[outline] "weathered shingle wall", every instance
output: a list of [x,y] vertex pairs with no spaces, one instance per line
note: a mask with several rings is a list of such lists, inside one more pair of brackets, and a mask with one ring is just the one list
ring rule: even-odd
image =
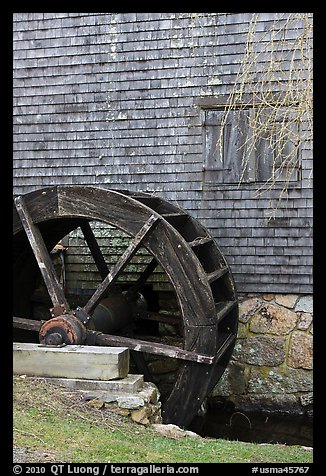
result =
[[[266,215],[269,205],[269,194],[256,198],[256,184],[217,184],[213,187],[205,183],[203,140],[203,110],[200,105],[208,99],[223,97],[231,92],[246,46],[246,35],[252,14],[130,13],[17,13],[14,17],[14,193],[24,193],[43,186],[55,184],[88,184],[155,192],[178,203],[203,222],[217,239],[230,264],[240,291],[253,292],[310,293],[312,284],[312,187],[311,183],[312,147],[309,141],[304,144],[302,152],[302,178],[298,186],[290,189],[277,214],[278,219],[267,222]],[[261,13],[255,30],[262,33],[261,49],[269,37],[263,33],[270,28],[277,14]],[[285,32],[290,41],[296,32],[290,28]],[[264,68],[264,58],[262,54],[258,68]],[[283,89],[281,83],[275,83],[275,88]]]

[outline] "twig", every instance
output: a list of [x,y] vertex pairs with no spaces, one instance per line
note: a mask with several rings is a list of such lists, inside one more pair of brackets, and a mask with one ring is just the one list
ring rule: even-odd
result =
[[44,444],[46,444],[46,442],[37,436],[31,433],[17,429],[18,428],[13,428],[13,430],[26,436],[30,436],[38,440]]
[[246,418],[245,419],[249,422],[249,427],[251,431],[252,427],[251,422],[248,416],[241,412],[236,412],[231,415],[229,423],[230,423],[230,426],[232,426],[232,420],[235,414],[236,416],[237,414],[242,416]]
[[[261,161],[272,159],[270,176],[259,186],[258,193],[269,191],[275,188],[276,184],[283,183],[274,207],[278,208],[291,183],[300,164],[300,146],[311,139],[313,122],[312,107],[312,16],[308,13],[277,14],[270,29],[263,32],[257,30],[259,14],[254,13],[249,23],[244,55],[233,87],[229,95],[220,127],[216,148],[219,152],[219,159],[223,162],[224,131],[229,121],[229,115],[250,108],[248,119],[249,134],[238,148],[242,150],[241,169],[239,187],[246,179],[246,172],[250,165],[250,158]],[[242,115],[235,125],[242,134]],[[260,149],[264,149],[263,156],[257,157],[257,151],[260,143]],[[253,102],[244,101],[245,92]],[[303,123],[306,127],[305,132],[299,129]],[[250,181],[255,180],[251,176]]]

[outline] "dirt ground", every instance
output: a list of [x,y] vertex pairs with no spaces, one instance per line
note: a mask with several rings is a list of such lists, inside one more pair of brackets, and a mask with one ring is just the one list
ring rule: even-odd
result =
[[14,447],[13,450],[13,463],[36,463],[41,461],[45,463],[47,462],[51,463],[52,462],[58,462],[57,460],[54,456],[47,453],[42,453],[24,448],[20,447]]

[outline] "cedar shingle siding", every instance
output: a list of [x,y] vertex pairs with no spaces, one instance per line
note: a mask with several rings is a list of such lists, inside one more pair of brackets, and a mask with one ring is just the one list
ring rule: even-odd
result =
[[[56,184],[86,184],[155,192],[185,208],[208,228],[225,254],[234,274],[238,290],[242,292],[307,293],[312,292],[312,143],[306,140],[301,149],[301,170],[296,180],[290,184],[287,200],[282,200],[275,220],[266,221],[269,199],[276,191],[256,198],[257,182],[266,172],[263,168],[257,172],[257,180],[246,180],[239,186],[236,179],[239,172],[233,168],[226,173],[211,166],[214,134],[209,121],[220,116],[219,101],[230,93],[243,57],[251,14],[134,13],[15,13],[14,18],[14,193],[25,193],[40,187]],[[271,26],[277,14],[261,13],[257,25],[257,32],[264,32]],[[296,31],[289,29],[287,33],[290,42]],[[282,68],[290,67],[291,54]],[[226,163],[234,157],[229,149]]]

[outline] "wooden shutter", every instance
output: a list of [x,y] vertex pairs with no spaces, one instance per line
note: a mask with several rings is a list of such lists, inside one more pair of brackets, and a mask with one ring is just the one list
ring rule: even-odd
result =
[[255,159],[255,164],[256,174],[255,181],[262,182],[273,179],[277,182],[289,181],[294,182],[299,180],[299,174],[300,170],[298,146],[299,124],[294,121],[294,117],[289,110],[281,109],[276,113],[270,109],[266,109],[261,113],[263,122],[266,115],[273,114],[273,118],[270,125],[266,131],[260,137],[256,144]]
[[[298,136],[298,125],[293,121],[289,112],[280,109],[276,115],[273,110],[267,108],[260,112],[259,120],[261,124],[266,123],[266,130],[261,130],[257,138],[253,133],[252,125],[254,120],[257,120],[256,112],[252,107],[244,110],[233,110],[228,112],[225,119],[225,111],[219,110],[206,110],[204,125],[204,181],[209,184],[217,184],[261,182],[265,182],[273,177],[278,183],[286,180],[291,182],[299,180],[299,174],[300,170],[298,158],[298,149],[295,142]],[[287,156],[291,157],[293,163],[288,166],[281,166]],[[273,120],[268,122],[268,115],[274,114]],[[220,136],[223,120],[225,120],[222,137]],[[222,141],[222,152],[220,147]]]
[[[248,111],[230,111],[227,116],[223,129],[223,134],[220,138],[223,118],[225,114],[224,111],[208,110],[206,113],[204,128],[204,167],[206,178],[209,182],[224,183],[239,183],[242,172],[242,160],[245,143],[248,133]],[[222,141],[222,153],[221,155],[220,143]]]

